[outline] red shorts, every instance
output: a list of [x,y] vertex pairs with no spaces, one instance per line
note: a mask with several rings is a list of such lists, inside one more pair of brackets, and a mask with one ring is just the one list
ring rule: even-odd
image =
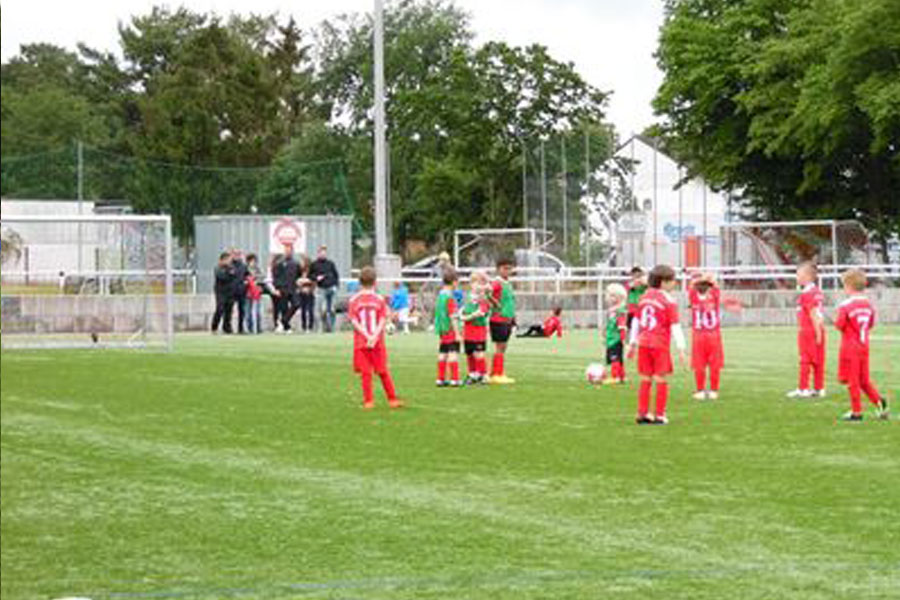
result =
[[721,369],[724,364],[724,356],[721,335],[717,334],[704,333],[700,334],[694,333],[692,337],[692,368],[696,370],[703,369],[707,367],[714,369]]
[[861,383],[869,379],[869,356],[860,354],[850,355],[846,355],[842,354],[839,359],[838,381],[844,384],[848,384],[854,380]]
[[353,367],[356,372],[362,374],[374,372],[380,374],[387,372],[388,368],[386,346],[382,343],[372,348],[355,348],[353,356]]
[[824,339],[822,344],[816,344],[815,341],[805,338],[798,338],[798,344],[800,364],[824,365],[825,361],[825,346]]
[[669,348],[660,348],[638,347],[638,371],[640,375],[648,376],[659,375],[667,375],[673,372],[671,354]]

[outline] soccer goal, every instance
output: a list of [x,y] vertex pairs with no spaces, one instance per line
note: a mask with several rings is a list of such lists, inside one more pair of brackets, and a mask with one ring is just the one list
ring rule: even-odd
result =
[[3,246],[0,261],[0,322],[3,349],[40,348],[117,347],[171,349],[173,340],[173,295],[171,222],[168,216],[111,215],[44,215],[36,216],[4,215],[0,220],[0,240]]
[[816,221],[776,222],[738,222],[721,225],[721,248],[722,266],[768,266],[795,265],[804,261],[813,261],[820,265],[868,264],[872,262],[872,251],[867,230],[857,221],[847,220],[820,220]]
[[454,232],[454,264],[459,268],[467,269],[478,268],[493,268],[498,258],[514,258],[520,273],[550,269],[555,270],[563,266],[562,261],[545,250],[553,241],[553,236],[550,232],[533,228],[500,228],[498,229],[459,229]]

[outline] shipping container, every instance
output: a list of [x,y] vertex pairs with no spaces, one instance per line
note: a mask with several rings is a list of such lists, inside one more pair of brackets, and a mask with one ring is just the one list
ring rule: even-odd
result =
[[281,244],[285,241],[293,241],[295,257],[304,254],[313,260],[320,245],[325,244],[328,249],[328,256],[336,265],[344,284],[350,274],[352,259],[352,217],[336,215],[319,216],[281,215],[214,215],[194,218],[198,288],[199,293],[213,292],[213,272],[221,252],[237,247],[245,253],[254,253],[260,258],[260,268],[264,271],[268,268],[270,257],[281,251]]

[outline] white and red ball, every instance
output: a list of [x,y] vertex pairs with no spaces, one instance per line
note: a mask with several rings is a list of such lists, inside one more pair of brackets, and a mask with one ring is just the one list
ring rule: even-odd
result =
[[588,383],[595,384],[601,383],[605,377],[606,373],[606,367],[601,363],[590,363],[585,370],[585,376]]

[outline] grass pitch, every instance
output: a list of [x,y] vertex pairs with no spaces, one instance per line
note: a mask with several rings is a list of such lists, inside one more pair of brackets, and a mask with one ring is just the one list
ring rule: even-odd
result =
[[[4,600],[74,596],[93,598],[461,598],[790,599],[900,598],[900,422],[838,423],[848,403],[834,380],[837,336],[830,332],[829,399],[789,402],[782,394],[796,384],[793,329],[728,329],[725,333],[727,367],[719,402],[690,401],[691,378],[683,371],[673,378],[670,427],[634,426],[635,384],[598,389],[583,383],[583,367],[603,355],[596,332],[574,332],[562,340],[513,340],[507,364],[515,386],[454,390],[433,388],[435,337],[425,334],[389,338],[392,369],[407,410],[389,413],[378,390],[378,410],[361,412],[358,379],[350,372],[350,336],[180,337],[172,355],[118,351],[5,352],[2,356],[0,594]],[[881,327],[874,338],[873,376],[883,389],[900,390],[900,329]]]

